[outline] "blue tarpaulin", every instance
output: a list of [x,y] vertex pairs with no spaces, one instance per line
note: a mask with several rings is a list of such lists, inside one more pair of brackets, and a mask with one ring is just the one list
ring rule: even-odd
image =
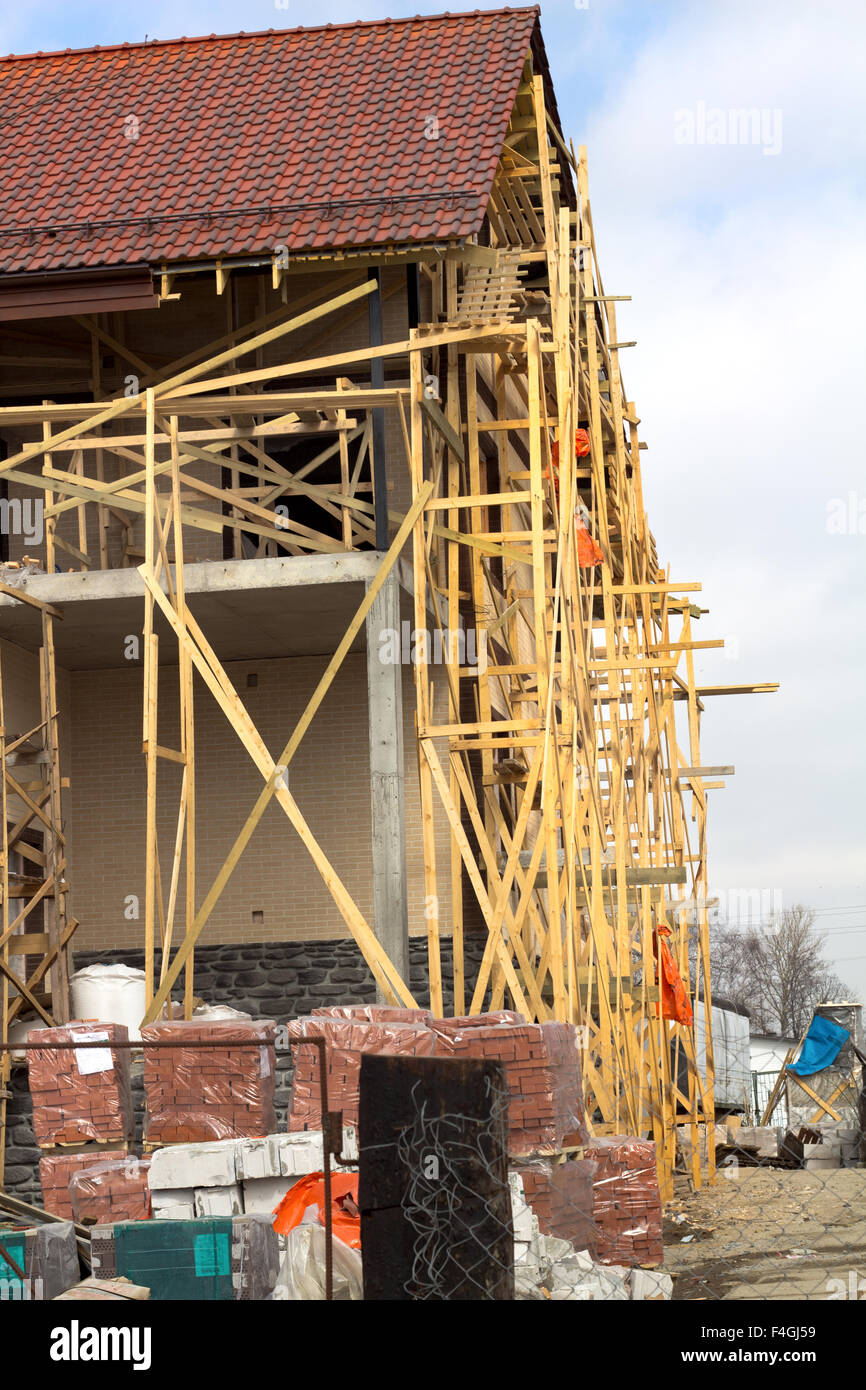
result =
[[832,1065],[849,1036],[848,1031],[829,1019],[816,1014],[809,1027],[799,1057],[788,1069],[800,1076],[806,1076],[823,1070]]

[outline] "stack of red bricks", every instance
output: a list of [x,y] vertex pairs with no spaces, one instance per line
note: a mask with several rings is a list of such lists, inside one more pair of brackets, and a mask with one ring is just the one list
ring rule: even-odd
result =
[[[29,1052],[29,1085],[33,1101],[33,1122],[36,1141],[42,1147],[93,1142],[127,1143],[133,1136],[133,1113],[130,1084],[130,1061],[128,1049],[111,1048],[111,1043],[129,1041],[126,1027],[118,1024],[74,1022],[60,1027],[29,1032],[27,1041],[39,1044],[39,1049]],[[104,1040],[103,1048],[60,1048],[52,1044]]]
[[99,1165],[125,1156],[122,1149],[99,1149],[75,1153],[44,1153],[40,1160],[40,1177],[43,1195],[43,1206],[46,1211],[68,1220],[74,1219],[69,1184],[75,1174],[94,1164]]
[[151,1214],[150,1190],[148,1184],[149,1159],[136,1159],[131,1157],[92,1165],[73,1174],[69,1182],[69,1192],[74,1220],[87,1226],[117,1221],[135,1221],[149,1219]]
[[[291,1041],[322,1037],[326,1043],[329,1109],[342,1109],[345,1124],[357,1125],[360,1060],[363,1053],[452,1056],[498,1060],[504,1063],[509,1090],[509,1150],[516,1155],[555,1150],[587,1141],[577,1030],[569,1024],[528,1024],[521,1014],[505,1011],[454,1019],[434,1019],[428,1011],[375,1006],[325,1008],[288,1025]],[[321,1102],[318,1057],[312,1048],[296,1048],[289,1130],[321,1129]]]
[[[276,1024],[272,1021],[174,1021],[150,1024],[142,1028],[146,1112],[144,1138],[148,1143],[201,1142],[224,1139],[268,1136],[277,1130],[274,1105]],[[179,1041],[182,1047],[148,1047],[148,1042]],[[220,1046],[196,1046],[203,1042],[218,1042]]]
[[597,1258],[601,1263],[633,1266],[663,1263],[662,1215],[655,1154],[655,1144],[651,1141],[625,1136],[596,1137],[584,1150],[585,1157],[596,1164],[593,1211],[597,1234]]
[[594,1180],[598,1165],[586,1160],[559,1161],[538,1157],[514,1166],[513,1171],[521,1176],[525,1199],[537,1217],[541,1233],[572,1242],[576,1250],[586,1250],[594,1260],[597,1256],[597,1238],[594,1217]]
[[[428,1011],[391,1008],[382,1006],[319,1010],[313,1015],[295,1020],[288,1025],[289,1040],[296,1043],[311,1038],[324,1038],[326,1045],[328,1104],[330,1110],[342,1110],[344,1125],[357,1126],[361,1055],[366,1054],[429,1056],[434,1052],[435,1036],[427,1025]],[[314,1047],[294,1047],[294,1074],[288,1127],[290,1131],[321,1130],[322,1126],[319,1052]]]
[[503,1012],[434,1021],[431,1026],[436,1032],[436,1055],[500,1060],[504,1065],[509,1089],[508,1134],[509,1151],[516,1156],[582,1144],[588,1139],[582,1095],[582,1080],[577,1030],[570,1024],[551,1022],[543,1024],[527,1023],[521,1014]]

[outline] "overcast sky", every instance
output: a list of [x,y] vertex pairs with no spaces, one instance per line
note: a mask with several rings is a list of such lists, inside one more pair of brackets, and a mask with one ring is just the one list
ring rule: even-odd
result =
[[[594,0],[552,0],[542,6],[542,26],[566,135],[588,146],[591,200],[606,291],[634,297],[618,307],[618,338],[639,343],[622,356],[626,385],[642,419],[644,494],[662,562],[676,581],[704,581],[698,638],[725,636],[729,651],[696,655],[699,683],[780,680],[779,694],[708,700],[702,735],[702,762],[737,766],[725,790],[710,794],[710,881],[722,900],[744,889],[815,907],[839,974],[866,998],[866,614],[863,601],[866,516],[863,443],[866,12],[862,0]],[[440,11],[439,4],[271,0],[157,0],[138,4],[52,2],[14,8],[0,10],[0,50],[18,52]],[[754,130],[731,129],[729,113],[743,108],[760,113]]]

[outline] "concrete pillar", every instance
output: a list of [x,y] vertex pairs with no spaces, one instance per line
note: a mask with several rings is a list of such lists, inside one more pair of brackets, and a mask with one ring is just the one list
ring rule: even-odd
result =
[[374,602],[366,620],[367,651],[368,721],[372,818],[372,853],[374,888],[373,928],[378,939],[405,980],[409,982],[408,908],[406,873],[402,677],[402,665],[383,662],[381,634],[387,629],[400,634],[399,580],[392,571]]

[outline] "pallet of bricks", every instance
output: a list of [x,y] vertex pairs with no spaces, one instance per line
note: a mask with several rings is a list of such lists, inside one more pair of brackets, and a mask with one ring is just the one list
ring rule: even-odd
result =
[[356,1127],[358,1115],[360,1060],[363,1054],[470,1057],[501,1061],[505,1066],[509,1090],[509,1150],[516,1155],[561,1148],[566,1143],[582,1143],[588,1136],[584,1123],[577,1030],[566,1023],[528,1024],[521,1015],[507,1011],[464,1018],[434,1019],[428,1010],[369,1006],[325,1007],[288,1024],[289,1040],[297,1046],[289,1118],[289,1130],[321,1129],[321,1096],[317,1052],[299,1045],[313,1039],[325,1039],[329,1109],[342,1110],[344,1123]]
[[174,1020],[149,1024],[142,1028],[145,1103],[144,1146],[146,1151],[169,1144],[266,1137],[276,1130],[275,1095],[275,1049],[276,1023],[271,1020],[197,1021]]
[[[30,1083],[37,1141],[44,1150],[40,1167],[45,1209],[87,1225],[147,1219],[151,1214],[147,1158],[137,1159],[130,1151],[134,1133],[129,1050],[110,1046],[128,1039],[126,1028],[113,1024],[75,1023],[63,1028],[43,1030],[30,1036],[41,1046],[30,1054]],[[145,1097],[144,1147],[149,1151],[170,1144],[268,1136],[277,1129],[274,1105],[275,1023],[237,1020],[232,1022],[172,1021],[149,1025],[142,1031]],[[103,1040],[106,1048],[61,1049],[57,1043]],[[167,1042],[177,1046],[147,1046]]]
[[[558,1206],[556,1218],[539,1216],[544,1231],[578,1241],[580,1249],[592,1248],[592,1165],[570,1162],[567,1173],[550,1178],[553,1165],[545,1155],[588,1140],[583,1113],[581,1072],[576,1029],[562,1023],[530,1024],[519,1014],[507,1011],[461,1018],[435,1019],[428,1011],[372,1006],[322,1008],[289,1024],[289,1038],[296,1045],[317,1037],[325,1040],[329,1109],[342,1111],[344,1124],[357,1126],[361,1056],[365,1053],[482,1058],[503,1063],[508,1086],[508,1142],[513,1164],[530,1165],[536,1182],[532,1192],[542,1208],[541,1186],[545,1186]],[[321,1098],[317,1054],[310,1048],[297,1047],[289,1121],[289,1130],[320,1128]]]
[[[508,1143],[511,1169],[520,1176],[527,1201],[534,1210],[543,1234],[567,1240],[603,1264],[652,1265],[662,1263],[661,1206],[653,1142],[625,1136],[590,1139],[585,1117],[578,1029],[566,1023],[528,1023],[523,1016],[510,1010],[460,1018],[434,1019],[428,1011],[369,1006],[322,1008],[289,1024],[289,1038],[296,1045],[317,1037],[325,1040],[329,1109],[342,1111],[344,1124],[357,1126],[361,1055],[366,1053],[467,1057],[501,1061],[508,1084]],[[317,1057],[312,1049],[297,1049],[289,1121],[289,1130],[320,1129],[321,1098]]]
[[594,1217],[594,1164],[566,1152],[589,1140],[584,1110],[578,1029],[563,1022],[528,1023],[523,1016],[509,1010],[484,1015],[438,1020],[431,1024],[437,1036],[436,1054],[497,1060],[504,1064],[509,1095],[508,1122],[509,1168],[520,1178],[527,1203],[533,1209],[542,1234],[565,1240],[596,1259],[597,1245]]
[[640,1138],[620,1135],[596,1137],[583,1150],[584,1157],[594,1163],[596,1169],[593,1182],[593,1218],[596,1228],[597,1258],[600,1263],[633,1266],[656,1266],[663,1263],[662,1214],[654,1142]]
[[[89,1224],[108,1219],[141,1219],[150,1214],[146,1172],[130,1152],[134,1135],[129,1048],[112,1046],[129,1040],[125,1026],[107,1023],[73,1022],[64,1026],[30,1031],[27,1041],[40,1045],[28,1053],[34,1134],[41,1151],[40,1176],[45,1210],[63,1218]],[[105,1044],[97,1047],[62,1046],[84,1042]]]

